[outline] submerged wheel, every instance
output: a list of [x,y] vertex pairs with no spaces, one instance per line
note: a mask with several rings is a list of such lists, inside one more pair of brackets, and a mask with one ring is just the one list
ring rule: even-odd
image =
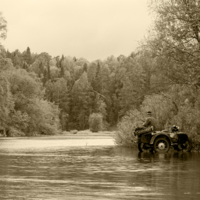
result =
[[178,146],[178,150],[187,151],[185,152],[190,152],[192,148],[192,144],[190,140],[189,140],[183,144],[179,144]]
[[138,150],[141,152],[149,152],[150,150],[150,148],[148,144],[142,143],[138,143]]
[[157,138],[154,143],[154,148],[155,152],[167,152],[169,150],[170,146],[169,141],[164,137],[159,137],[161,138]]

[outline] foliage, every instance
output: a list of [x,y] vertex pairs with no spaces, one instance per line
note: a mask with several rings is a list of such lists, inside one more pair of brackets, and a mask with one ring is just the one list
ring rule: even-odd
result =
[[[22,132],[24,136],[25,135],[25,131],[26,132],[29,125],[30,121],[31,120],[29,115],[25,112],[23,112],[19,110],[17,111],[13,109],[11,113],[10,112],[9,121],[7,123],[8,127],[6,128],[9,129],[8,135],[10,136],[14,134],[11,133],[14,130],[21,132],[20,134],[20,136]],[[13,135],[15,135],[16,137],[16,134]]]
[[47,100],[48,98],[51,102],[55,102],[58,105],[60,105],[60,108],[63,109],[68,110],[65,104],[65,108],[63,104],[66,102],[67,103],[69,97],[68,90],[67,82],[64,78],[60,78],[53,82],[52,81],[48,81],[46,85],[46,94]]
[[[70,115],[72,116],[70,119],[70,125],[74,130],[74,128],[78,129],[78,128],[83,130],[88,128],[88,118],[92,111],[93,102],[92,101],[93,92],[91,90],[91,86],[89,82],[88,81],[86,72],[84,72],[81,76],[75,83],[73,86],[71,93],[71,99],[73,99],[73,101],[71,101],[71,106]],[[74,127],[75,123],[77,127]]]
[[8,137],[21,137],[25,136],[25,133],[21,131],[18,129],[16,129],[12,127],[10,127],[9,132],[7,134]]
[[102,114],[98,113],[92,113],[89,117],[89,127],[90,131],[95,132],[101,131],[103,128],[103,118]]
[[163,71],[173,82],[181,84],[191,84],[197,81],[199,76],[199,61],[200,29],[200,24],[199,22],[200,16],[199,12],[200,8],[200,1],[198,0],[191,1],[185,0],[162,0],[160,1],[152,1],[150,8],[154,11],[156,15],[155,26],[152,32],[152,37],[148,40],[147,45],[151,48],[154,55],[158,57],[162,61],[162,65],[159,66]]
[[57,133],[59,133],[59,125],[60,127],[59,120],[59,112],[56,106],[53,104],[45,100],[43,100],[36,98],[32,103],[27,106],[27,112],[30,118],[30,120],[29,125],[27,129],[27,133],[30,135],[35,134],[49,135],[53,135]]
[[16,69],[11,65],[7,64],[9,60],[2,58],[0,60],[2,64],[1,72],[0,77],[0,111],[1,115],[0,122],[1,126],[5,128],[7,136],[20,136],[42,134],[54,134],[58,132],[59,124],[58,117],[59,113],[57,107],[46,100],[42,100],[43,96],[43,91],[41,82],[35,74],[30,73],[23,69]]
[[1,73],[0,76],[0,126],[5,127],[7,126],[7,122],[9,121],[9,115],[12,110],[13,110],[14,104],[14,100],[11,93],[10,88],[10,84],[7,78],[5,73]]
[[54,82],[48,81],[46,85],[46,90],[45,94],[48,100],[49,100],[57,105],[61,111],[60,114],[60,121],[62,130],[68,130],[69,128],[69,123],[70,101],[70,97],[68,89],[67,80],[63,79],[65,78],[59,78],[61,79],[56,79],[58,80]]
[[115,143],[119,145],[131,147],[136,147],[136,143],[134,143],[135,139],[135,138],[134,134],[133,134],[136,127],[141,126],[144,121],[144,119],[143,115],[140,111],[135,109],[136,110],[131,110],[126,113],[126,114],[121,120],[118,124],[118,130],[115,135]]
[[150,110],[155,118],[157,119],[158,125],[158,129],[161,130],[165,129],[166,124],[167,124],[171,123],[170,119],[176,114],[176,105],[173,101],[168,94],[155,94],[157,95],[146,96],[141,106],[141,112],[145,113]]
[[117,72],[117,79],[119,86],[119,88],[117,88],[119,97],[119,104],[120,108],[119,117],[123,116],[127,111],[132,109],[134,107],[136,108],[141,104],[144,91],[145,87],[145,74],[142,68],[137,62],[137,61],[130,57],[120,65],[120,67]]
[[199,123],[200,111],[199,113],[200,105],[200,99],[199,101],[200,94],[200,90],[193,86],[192,87],[184,86],[176,86],[176,93],[174,93],[173,97],[176,98],[178,109],[177,115],[175,115],[172,119],[174,122],[180,126],[181,130],[189,134],[194,142],[200,142],[200,130]]
[[25,62],[23,66],[26,66],[23,68],[27,68],[31,65],[29,64],[32,64],[32,58],[31,51],[29,47],[27,47],[26,51],[24,51],[22,55],[23,57],[24,62]]
[[0,55],[0,71],[2,74],[5,69],[6,71],[9,70],[13,69],[13,65],[11,60],[7,58],[6,58],[2,55]]
[[6,21],[2,15],[1,11],[0,14],[0,38],[5,39],[6,38],[7,28],[7,22]]

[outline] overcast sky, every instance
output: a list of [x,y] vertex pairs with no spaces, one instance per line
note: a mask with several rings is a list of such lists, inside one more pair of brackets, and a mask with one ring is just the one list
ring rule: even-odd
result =
[[98,59],[103,60],[112,55],[116,56],[123,55],[128,56],[138,46],[138,42],[143,39],[151,25],[151,17],[150,17],[147,5],[148,0],[0,0],[0,10],[7,21],[8,31],[6,40],[2,42],[5,48],[11,51],[18,49],[22,52],[29,46],[32,52],[35,53],[47,52],[52,56],[62,55],[69,56],[74,56],[78,58],[82,57],[90,61]]

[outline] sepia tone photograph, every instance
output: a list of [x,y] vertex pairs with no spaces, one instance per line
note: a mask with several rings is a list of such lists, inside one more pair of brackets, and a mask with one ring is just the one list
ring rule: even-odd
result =
[[0,200],[180,200],[200,200],[200,0],[0,0]]

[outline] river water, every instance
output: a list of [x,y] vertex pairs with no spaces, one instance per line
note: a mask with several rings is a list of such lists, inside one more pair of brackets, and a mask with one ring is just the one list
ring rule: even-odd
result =
[[74,138],[68,139],[52,137],[46,138],[0,139],[0,200],[66,200],[116,200],[120,199],[125,200],[139,200],[162,199],[167,200],[188,199],[186,200],[200,199],[200,153],[196,152],[191,153],[179,152],[172,152],[164,154],[140,153],[135,149],[116,147],[111,138],[99,138],[93,139],[85,138]]

